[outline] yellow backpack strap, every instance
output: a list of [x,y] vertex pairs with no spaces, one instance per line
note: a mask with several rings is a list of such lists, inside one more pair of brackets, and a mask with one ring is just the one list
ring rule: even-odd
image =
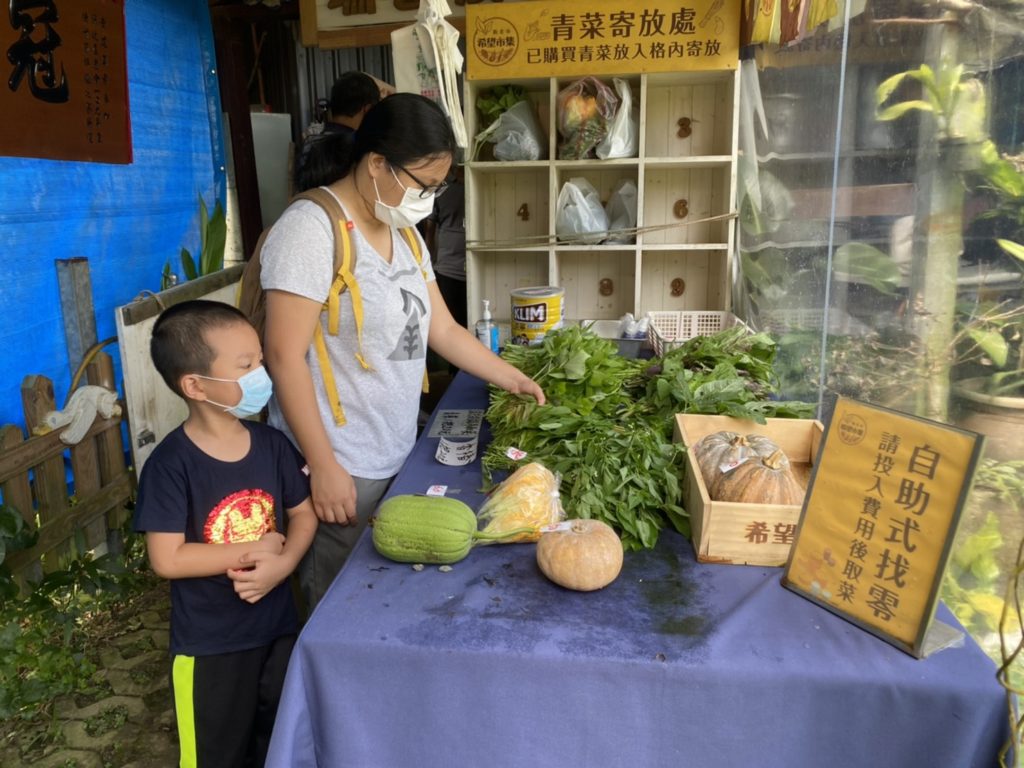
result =
[[[335,247],[334,261],[335,275],[322,309],[327,313],[327,327],[329,335],[338,335],[340,320],[340,296],[346,289],[350,291],[357,334],[357,351],[355,356],[364,369],[370,369],[362,350],[362,333],[363,307],[358,285],[354,277],[354,252],[351,242],[351,224],[337,200],[327,189],[321,187],[306,191],[297,196],[314,202],[323,207],[332,224]],[[314,344],[334,422],[339,426],[345,425],[346,420],[331,366],[321,325],[317,323],[314,332]]]
[[[410,247],[417,265],[420,267],[421,274],[425,280],[427,276],[425,269],[422,265],[422,251],[420,247],[418,238],[411,227],[406,227],[401,230]],[[425,368],[422,386],[422,392],[425,393],[429,392],[429,374]]]

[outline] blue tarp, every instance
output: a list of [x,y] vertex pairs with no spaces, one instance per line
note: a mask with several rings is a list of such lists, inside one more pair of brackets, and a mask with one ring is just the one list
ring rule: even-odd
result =
[[[127,71],[134,162],[124,165],[0,157],[0,245],[5,274],[0,281],[0,424],[24,425],[19,389],[24,375],[41,374],[53,380],[57,402],[63,403],[73,373],[67,354],[55,260],[86,256],[89,261],[98,339],[116,336],[114,309],[146,290],[159,291],[162,267],[168,261],[180,273],[180,248],[198,251],[198,199],[201,194],[212,210],[214,199],[224,200],[225,177],[220,105],[210,18],[206,0],[126,0]],[[112,345],[105,349],[114,358],[119,382],[121,378],[117,347]]]

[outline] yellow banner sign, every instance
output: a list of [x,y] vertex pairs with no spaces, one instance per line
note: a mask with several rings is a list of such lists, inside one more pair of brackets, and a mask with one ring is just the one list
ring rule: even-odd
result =
[[838,399],[808,491],[795,542],[786,567],[783,584],[917,657],[923,656],[924,637],[933,616],[943,573],[982,444],[979,435],[845,398]]
[[694,0],[688,3],[649,1],[638,3],[619,0],[595,0],[585,3],[524,2],[507,5],[472,5],[467,7],[466,42],[468,58],[467,79],[478,80],[735,69],[738,63],[739,3],[716,0]]

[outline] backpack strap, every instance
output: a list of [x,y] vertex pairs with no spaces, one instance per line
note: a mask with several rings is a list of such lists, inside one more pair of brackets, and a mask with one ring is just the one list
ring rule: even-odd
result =
[[[350,232],[353,226],[346,216],[338,201],[326,188],[318,187],[307,191],[297,196],[315,202],[325,210],[332,224],[332,233],[335,245],[334,264],[335,275],[322,309],[327,315],[327,332],[331,335],[338,335],[340,319],[340,294],[350,290],[357,336],[357,350],[355,356],[364,370],[372,370],[363,353],[362,342],[363,306],[358,284],[354,276],[354,250],[352,246]],[[347,423],[340,400],[323,333],[322,327],[318,322],[314,331],[314,344],[324,383],[325,390],[335,423],[340,426]]]

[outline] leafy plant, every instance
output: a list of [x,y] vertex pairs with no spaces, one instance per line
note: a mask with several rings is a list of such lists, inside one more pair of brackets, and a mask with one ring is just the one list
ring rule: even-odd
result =
[[476,106],[482,118],[482,128],[485,128],[495,121],[503,113],[519,102],[527,99],[525,88],[510,83],[509,85],[497,85],[480,93],[476,101]]
[[[210,215],[206,204],[200,194],[199,200],[200,248],[197,261],[189,250],[182,246],[180,256],[183,273],[186,280],[193,280],[201,276],[207,275],[222,269],[226,242],[226,216],[219,200],[215,202],[214,213]],[[171,270],[169,260],[164,267],[162,275],[162,288],[169,287]]]
[[[658,359],[632,360],[617,355],[615,345],[584,328],[569,326],[546,336],[538,347],[507,346],[502,356],[539,383],[549,399],[546,405],[492,387],[487,419],[492,429],[492,440],[483,456],[484,483],[491,483],[492,471],[516,469],[522,462],[537,461],[561,476],[562,500],[568,517],[604,520],[618,532],[626,549],[653,548],[661,528],[668,524],[688,535],[689,522],[682,504],[680,481],[684,448],[671,440],[674,415],[680,412],[730,415],[762,422],[768,417],[807,417],[813,413],[810,404],[775,401],[776,381],[773,366],[776,345],[767,334],[753,334],[741,327],[687,340]],[[525,460],[511,459],[506,452],[511,446],[527,452]]]
[[1004,605],[1000,584],[1007,574],[1001,565],[1007,547],[1006,522],[1018,519],[1024,507],[1024,460],[1003,462],[987,459],[978,466],[968,509],[977,513],[992,505],[987,500],[995,501],[1003,507],[999,514],[991,508],[984,515],[982,525],[957,538],[942,586],[942,597],[961,623],[975,636],[982,639],[993,636],[998,632]]
[[[936,119],[936,138],[941,142],[960,142],[965,148],[962,156],[949,159],[965,179],[980,178],[982,187],[996,194],[997,205],[981,215],[980,219],[1001,219],[1008,222],[1011,237],[1019,237],[1024,231],[1024,173],[1016,159],[1001,154],[987,132],[987,105],[984,85],[977,78],[964,76],[964,65],[942,67],[936,72],[925,63],[917,68],[893,75],[878,86],[876,93],[877,120],[894,120],[913,110],[929,113]],[[960,359],[969,363],[984,357],[987,365],[998,369],[986,381],[987,393],[997,395],[1024,394],[1024,345],[1019,344],[1023,331],[1020,308],[1000,306],[958,315],[960,331],[953,344],[967,356]],[[922,98],[905,100],[884,106],[901,85],[910,79],[921,84]],[[1011,239],[996,237],[995,242],[1006,253],[1024,263],[1024,245]],[[1011,344],[1020,348],[1016,354],[1011,354]],[[962,344],[964,336],[972,343]]]
[[145,551],[138,536],[128,534],[130,545],[123,555],[86,556],[75,559],[63,568],[47,574],[34,585],[28,597],[5,599],[0,606],[0,719],[35,719],[55,697],[70,693],[88,693],[96,690],[94,649],[86,630],[89,620],[99,612],[112,607],[122,598],[151,578],[145,563]]
[[[936,72],[927,64],[922,64],[917,68],[895,74],[881,83],[876,90],[876,119],[883,121],[896,120],[911,111],[918,110],[932,115],[936,122],[936,133],[939,140],[959,140],[969,142],[981,142],[988,138],[985,126],[986,114],[986,100],[984,87],[980,80],[972,77],[964,78],[964,64],[941,68]],[[884,106],[902,84],[910,79],[921,84],[922,98],[905,100]]]
[[0,598],[7,600],[17,595],[19,590],[18,586],[9,570],[4,563],[8,554],[33,547],[38,539],[38,534],[28,529],[21,514],[14,508],[4,504],[0,504]]

